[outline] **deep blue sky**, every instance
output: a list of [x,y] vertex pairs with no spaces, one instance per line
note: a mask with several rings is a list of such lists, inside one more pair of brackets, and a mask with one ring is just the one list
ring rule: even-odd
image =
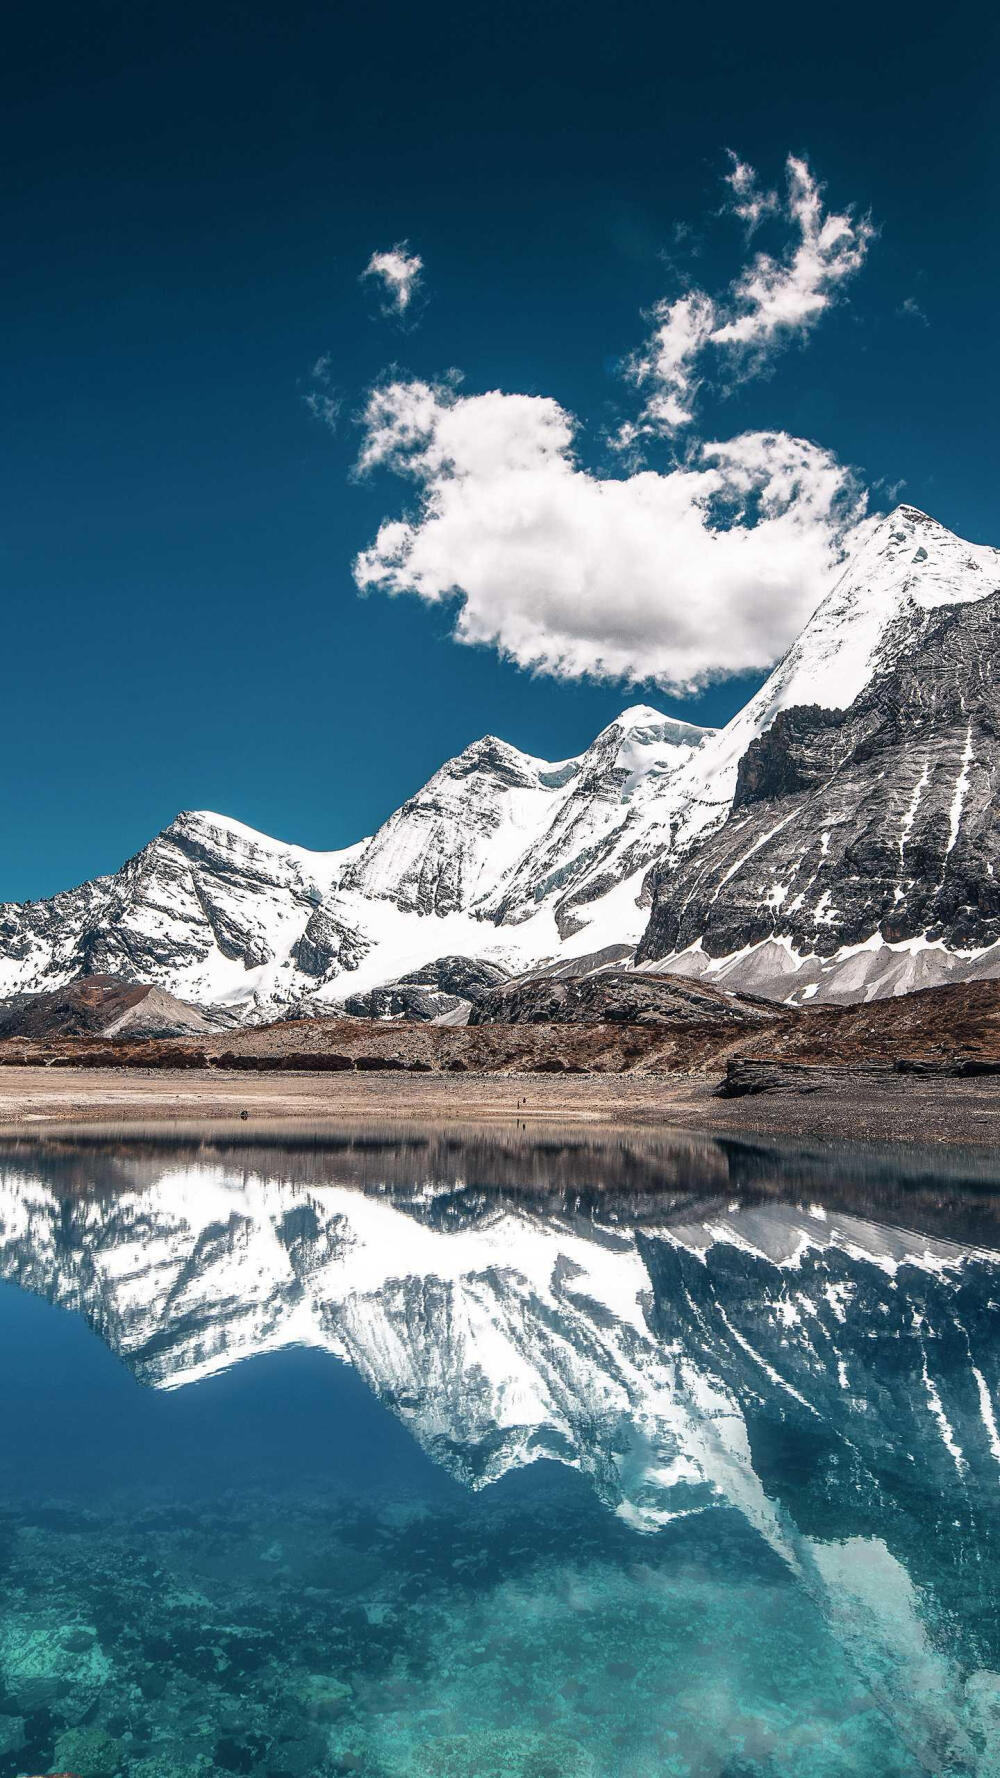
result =
[[[356,411],[370,382],[391,360],[421,376],[460,366],[468,391],[496,387],[553,395],[597,431],[622,393],[614,363],[644,336],[638,311],[668,289],[661,255],[677,222],[704,225],[729,145],[775,182],[787,152],[807,153],[833,204],[870,208],[881,231],[865,269],[811,343],[707,417],[708,432],[772,426],[813,437],[861,470],[883,506],[889,485],[972,539],[1000,542],[996,492],[998,194],[996,12],[979,2],[925,14],[903,6],[677,8],[630,0],[477,4],[92,4],[20,9],[8,19],[0,78],[4,176],[0,345],[4,362],[2,515],[3,741],[0,763],[0,899],[42,895],[117,865],[184,806],[218,808],[276,835],[318,847],[343,844],[366,832],[449,755],[488,728],[549,757],[579,750],[622,705],[643,696],[695,719],[724,719],[749,689],[730,683],[690,705],[617,685],[555,685],[450,641],[446,611],[354,592],[349,562],[401,498],[392,478],[352,484]],[[404,335],[379,319],[357,276],[371,253],[405,236],[425,257],[429,300],[419,329]],[[303,401],[311,365],[324,352],[346,405],[336,436],[311,419]],[[698,279],[730,275],[735,238],[709,228]],[[896,311],[913,296],[929,324]]]

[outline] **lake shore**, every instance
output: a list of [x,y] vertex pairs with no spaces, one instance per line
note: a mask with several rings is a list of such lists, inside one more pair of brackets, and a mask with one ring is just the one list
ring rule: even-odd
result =
[[76,1124],[151,1125],[181,1121],[288,1122],[353,1124],[407,1122],[594,1126],[604,1129],[676,1129],[723,1135],[1000,1147],[1000,1079],[926,1079],[888,1074],[874,1079],[845,1069],[840,1080],[807,1091],[788,1089],[729,1099],[716,1096],[719,1075],[665,1074],[547,1076],[536,1074],[415,1075],[395,1073],[253,1073],[213,1071],[21,1067],[0,1070],[0,1132],[23,1133]]

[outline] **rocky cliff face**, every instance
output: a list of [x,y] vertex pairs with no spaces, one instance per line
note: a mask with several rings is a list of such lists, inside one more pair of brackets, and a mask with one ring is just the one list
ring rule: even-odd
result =
[[925,985],[928,979],[1000,973],[1000,832],[997,825],[1000,764],[1000,593],[975,603],[922,614],[918,628],[905,619],[894,665],[882,670],[845,712],[809,706],[787,710],[749,747],[740,764],[732,811],[724,824],[675,870],[660,877],[639,960],[671,959],[718,974],[731,985],[766,974],[798,997],[861,998],[873,987]]
[[1000,585],[1000,552],[966,544],[914,509],[903,507],[878,524],[765,685],[723,731],[709,731],[669,719],[646,705],[629,708],[577,758],[546,763],[489,736],[450,761],[369,839],[341,852],[317,853],[278,842],[215,814],[183,814],[118,872],[41,903],[0,906],[0,996],[58,988],[81,974],[105,973],[156,985],[186,1000],[244,1018],[268,1018],[303,1005],[335,1012],[347,998],[376,1012],[463,1017],[472,999],[413,978],[454,956],[483,960],[506,976],[640,940],[643,963],[784,997],[849,998],[994,971],[995,919],[989,829],[995,741],[987,675],[976,681],[974,651],[993,648],[990,609]]

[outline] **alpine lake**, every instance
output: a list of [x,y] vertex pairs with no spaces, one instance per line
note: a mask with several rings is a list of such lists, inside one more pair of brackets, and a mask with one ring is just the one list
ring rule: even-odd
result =
[[0,1775],[71,1773],[80,1778],[337,1778],[911,1778],[1000,1772],[1000,1158],[963,1151],[755,1144],[703,1137],[459,1129],[213,1128],[7,1136],[0,1145]]

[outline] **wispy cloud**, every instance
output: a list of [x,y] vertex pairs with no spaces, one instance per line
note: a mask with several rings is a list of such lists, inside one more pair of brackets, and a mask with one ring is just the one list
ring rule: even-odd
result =
[[807,332],[834,301],[841,285],[861,268],[875,229],[869,217],[855,218],[850,211],[831,212],[824,209],[821,191],[806,162],[793,156],[787,161],[787,195],[783,212],[797,237],[791,251],[780,257],[759,252],[732,287],[732,305],[737,312],[713,334],[713,344],[747,349],[766,348],[779,336]]
[[311,385],[303,397],[306,405],[312,415],[332,431],[336,430],[342,406],[342,400],[331,382],[331,354],[325,353],[317,359],[310,374]]
[[837,212],[825,208],[822,190],[804,159],[788,156],[784,196],[761,188],[755,170],[730,152],[731,166],[725,180],[729,193],[725,208],[745,224],[749,237],[768,219],[784,227],[790,237],[780,253],[757,251],[720,298],[695,289],[672,301],[662,300],[648,314],[653,327],[644,345],[625,362],[625,376],[646,395],[639,416],[622,427],[615,442],[628,448],[643,437],[666,436],[692,423],[694,398],[700,385],[723,364],[728,375],[743,378],[761,369],[772,352],[796,337],[804,338],[837,299],[843,284],[861,268],[874,234],[872,220],[849,209]]
[[727,208],[746,225],[748,233],[752,233],[767,216],[779,213],[781,202],[776,191],[765,191],[760,187],[756,172],[749,164],[742,161],[733,151],[729,149],[730,171],[724,177],[725,184],[729,187],[731,195]]
[[467,396],[449,384],[393,382],[372,392],[365,415],[360,468],[386,467],[417,484],[420,507],[414,516],[384,522],[374,543],[353,564],[358,589],[416,595],[431,605],[459,600],[454,635],[462,643],[491,645],[520,665],[560,677],[650,678],[675,691],[687,692],[716,678],[766,668],[784,651],[821,596],[861,517],[864,505],[849,473],[819,446],[783,433],[748,433],[724,443],[702,443],[688,464],[663,475],[644,470],[620,479],[602,479],[580,467],[574,456],[574,420],[554,399],[499,392]]
[[408,242],[404,241],[387,250],[374,252],[361,275],[362,280],[375,279],[382,287],[381,307],[384,313],[398,319],[407,318],[422,283],[423,261],[419,254],[411,251]]
[[915,320],[926,327],[930,325],[929,318],[913,296],[907,296],[896,311],[897,315]]
[[638,420],[623,425],[615,442],[622,447],[632,445],[644,434],[667,434],[687,425],[693,420],[693,404],[700,380],[694,368],[706,345],[710,342],[717,324],[716,304],[703,292],[695,291],[672,302],[660,301],[649,314],[654,326],[644,348],[630,359],[625,370],[635,386],[648,392]]

